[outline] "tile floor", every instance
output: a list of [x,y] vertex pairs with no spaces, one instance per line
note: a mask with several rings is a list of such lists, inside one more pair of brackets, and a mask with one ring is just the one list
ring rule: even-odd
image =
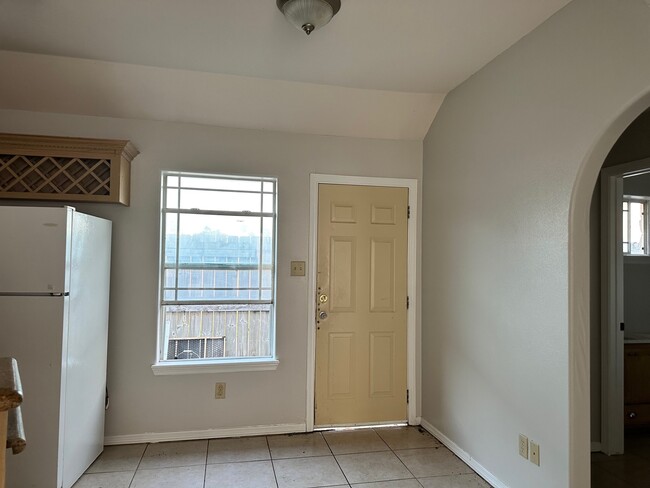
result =
[[239,438],[117,446],[109,446],[72,488],[299,488],[324,487],[386,488],[490,488],[489,484],[476,475],[471,469],[427,432],[416,427],[395,427],[377,429]]
[[618,456],[607,456],[602,453],[593,453],[591,458],[592,488],[650,488],[650,430],[627,433],[625,439],[625,454]]

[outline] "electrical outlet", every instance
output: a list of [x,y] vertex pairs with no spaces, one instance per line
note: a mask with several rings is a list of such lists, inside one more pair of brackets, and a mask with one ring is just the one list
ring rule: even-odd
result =
[[306,265],[305,261],[291,261],[291,276],[305,276],[305,265]]
[[530,461],[538,466],[540,465],[540,451],[539,444],[536,443],[532,441],[530,443]]
[[525,435],[521,434],[519,434],[519,455],[526,459],[528,459],[529,444],[528,439]]
[[226,383],[216,383],[215,386],[215,399],[225,399],[226,395]]

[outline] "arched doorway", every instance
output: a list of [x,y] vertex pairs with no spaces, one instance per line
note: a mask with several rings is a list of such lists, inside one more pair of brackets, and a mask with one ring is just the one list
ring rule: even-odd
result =
[[590,348],[590,324],[589,320],[590,296],[589,237],[589,221],[591,200],[598,176],[607,155],[626,128],[642,113],[650,106],[650,93],[646,92],[614,116],[595,141],[582,163],[573,189],[569,217],[569,393],[570,425],[569,429],[570,455],[570,477],[571,485],[576,487],[589,486],[588,482],[590,470],[590,446],[591,432],[588,412],[590,408],[589,386],[590,380],[589,352]]

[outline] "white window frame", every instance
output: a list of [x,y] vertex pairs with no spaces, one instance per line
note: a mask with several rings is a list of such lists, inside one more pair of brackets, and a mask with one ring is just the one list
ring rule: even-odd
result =
[[[648,215],[650,207],[649,203],[650,201],[650,197],[646,196],[639,196],[623,195],[623,206],[627,203],[642,203],[644,206],[644,241],[643,246],[644,252],[641,254],[633,254],[630,252],[625,252],[622,248],[624,258],[626,262],[630,262],[638,258],[645,261],[650,255],[649,243],[650,241],[648,234],[650,226],[649,216]],[[630,218],[623,219],[623,214],[621,214],[622,221],[622,225],[628,225],[628,239],[631,238]],[[621,245],[624,245],[622,234],[621,236]],[[632,248],[629,241],[628,243],[628,249]]]
[[[275,339],[276,335],[275,320],[277,277],[277,208],[278,180],[274,177],[259,177],[198,173],[179,171],[163,171],[161,175],[161,194],[160,257],[158,278],[159,282],[157,333],[156,361],[152,366],[153,374],[158,375],[170,375],[200,373],[230,372],[243,371],[262,371],[275,370],[279,363],[275,355]],[[275,186],[275,207],[273,211],[272,260],[271,311],[270,356],[256,357],[235,357],[209,358],[185,360],[181,359],[166,360],[164,353],[167,342],[162,316],[162,309],[165,304],[164,293],[166,217],[169,212],[166,202],[166,178],[171,176],[201,178],[213,178],[256,181],[273,181]],[[240,214],[237,212],[209,211],[198,209],[179,209],[178,213],[221,215],[227,215]],[[234,303],[238,300],[206,300],[215,304]],[[241,215],[251,215],[247,212],[241,212]],[[188,300],[188,305],[193,302]]]

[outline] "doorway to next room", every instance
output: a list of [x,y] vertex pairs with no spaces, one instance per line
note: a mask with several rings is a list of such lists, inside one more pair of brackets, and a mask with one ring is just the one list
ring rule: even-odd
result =
[[646,136],[650,127],[650,109],[639,116],[623,133],[606,158],[600,178],[593,195],[590,215],[591,319],[591,390],[592,488],[618,488],[650,486],[650,377],[650,248],[650,142]]

